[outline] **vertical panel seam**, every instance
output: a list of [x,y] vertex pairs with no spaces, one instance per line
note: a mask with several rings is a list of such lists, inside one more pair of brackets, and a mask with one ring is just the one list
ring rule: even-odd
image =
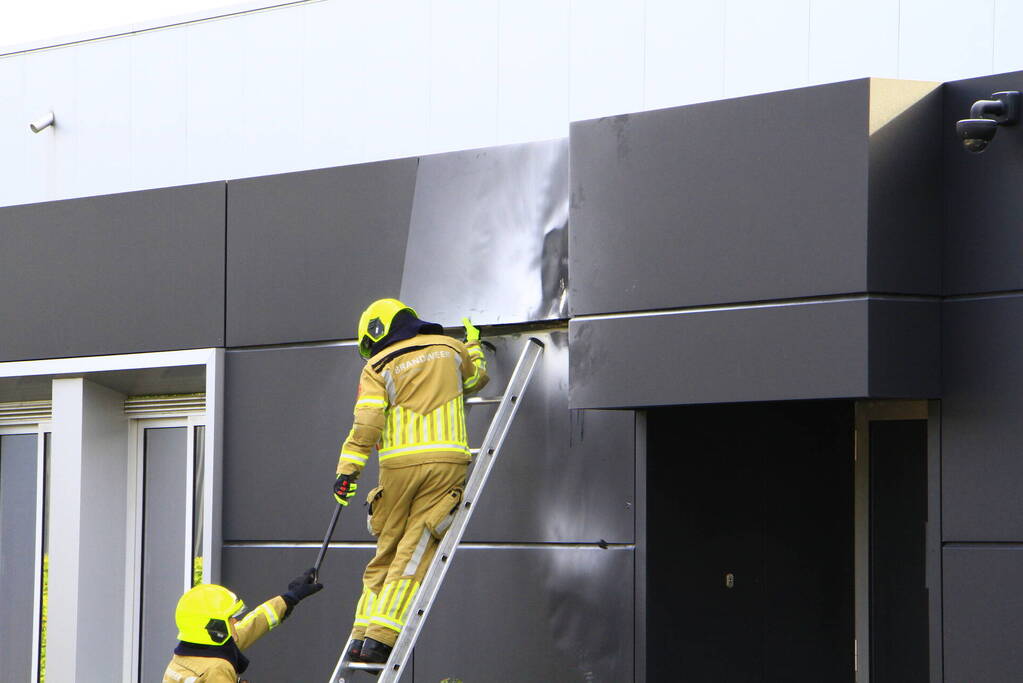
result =
[[649,2],[645,0],[643,4],[642,31],[642,74],[641,79],[642,85],[640,106],[642,111],[646,109],[648,83],[647,72],[647,56],[648,52],[647,48],[648,38],[648,6]]
[[[943,418],[940,401],[936,401],[936,410],[938,423],[936,427],[937,438],[936,477],[936,521],[937,525],[936,572],[937,585],[936,590],[938,630],[938,646],[940,650],[937,663],[938,668],[937,675],[939,681],[944,681],[945,659],[944,624],[943,535],[943,503],[942,499],[943,485]],[[942,312],[939,308],[939,326]],[[939,363],[939,373],[943,364]]]
[[229,199],[228,195],[229,189],[229,182],[224,180],[224,217],[223,234],[224,240],[223,245],[223,290],[222,294],[223,300],[222,329],[222,344],[225,348],[228,346],[227,331],[228,301],[228,249]]
[[896,33],[897,39],[896,62],[896,78],[902,78],[901,69],[902,39],[901,23],[902,15],[902,2],[899,0],[898,5],[897,31]]
[[997,47],[996,38],[997,40],[997,33],[996,29],[997,23],[997,8],[998,0],[992,0],[991,9],[991,37],[990,41],[991,49],[989,68],[989,73],[995,73],[995,55]]

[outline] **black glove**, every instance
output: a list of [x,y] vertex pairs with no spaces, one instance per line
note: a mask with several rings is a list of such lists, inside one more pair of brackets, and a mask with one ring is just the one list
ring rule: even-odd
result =
[[316,582],[314,578],[315,570],[312,567],[291,581],[288,586],[288,591],[281,595],[287,603],[292,606],[307,597],[319,591],[323,588],[323,584]]
[[338,475],[334,485],[334,496],[337,503],[343,506],[348,506],[348,500],[355,495],[357,487],[356,481],[358,477],[357,473],[352,474],[342,474]]

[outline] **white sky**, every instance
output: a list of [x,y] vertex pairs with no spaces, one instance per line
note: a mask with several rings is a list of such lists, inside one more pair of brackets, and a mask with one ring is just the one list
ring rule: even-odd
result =
[[[100,30],[121,27],[132,23],[167,18],[215,8],[244,4],[242,0],[0,0],[0,48],[43,40],[48,40]],[[264,4],[272,5],[276,3],[269,0]]]

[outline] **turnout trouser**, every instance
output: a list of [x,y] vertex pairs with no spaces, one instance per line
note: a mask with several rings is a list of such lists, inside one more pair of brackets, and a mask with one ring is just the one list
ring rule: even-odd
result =
[[363,591],[357,606],[352,637],[359,640],[368,637],[393,647],[406,621],[408,611],[435,553],[439,540],[450,526],[453,510],[461,500],[467,468],[465,463],[427,463],[402,467],[381,469],[379,486],[370,492],[369,530],[377,537],[376,554],[366,567],[363,577]]

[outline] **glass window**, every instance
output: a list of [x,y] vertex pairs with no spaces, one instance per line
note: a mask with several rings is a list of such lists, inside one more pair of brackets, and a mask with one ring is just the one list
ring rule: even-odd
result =
[[34,628],[36,609],[35,600],[37,511],[38,507],[38,469],[37,436],[33,434],[0,435],[0,606],[0,681],[30,681],[32,676]]
[[145,428],[143,462],[144,469],[141,616],[140,681],[159,681],[168,661],[170,646],[176,642],[176,629],[173,617],[177,602],[185,587],[185,564],[187,556],[186,520],[187,427]]
[[193,513],[192,536],[192,585],[195,586],[203,581],[203,522],[204,518],[203,499],[205,451],[205,427],[201,425],[195,427],[193,442],[194,447],[193,460]]

